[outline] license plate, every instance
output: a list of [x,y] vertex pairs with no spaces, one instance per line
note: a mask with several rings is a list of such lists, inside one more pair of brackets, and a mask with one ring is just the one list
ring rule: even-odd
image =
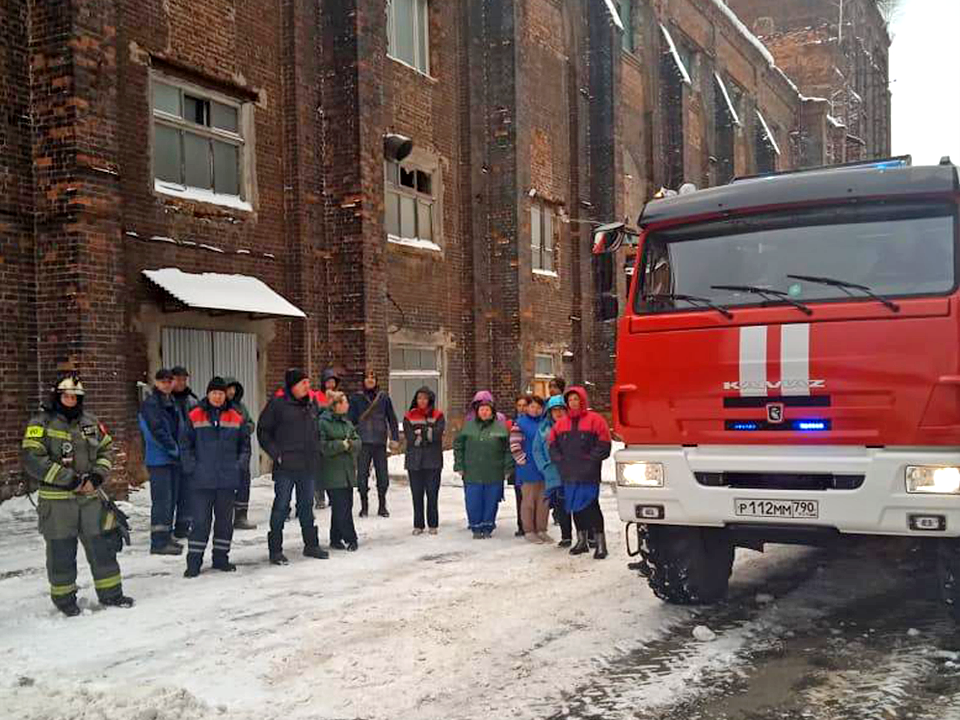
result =
[[752,517],[802,519],[818,519],[818,501],[808,500],[786,500],[734,499],[735,513],[738,516]]

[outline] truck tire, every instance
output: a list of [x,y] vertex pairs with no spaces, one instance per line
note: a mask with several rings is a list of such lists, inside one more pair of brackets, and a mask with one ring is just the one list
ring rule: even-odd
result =
[[710,528],[648,525],[640,527],[640,573],[645,576],[655,596],[666,602],[674,604],[711,604],[723,599],[727,592],[734,556],[734,545],[724,536],[724,531]]
[[951,540],[941,540],[938,546],[937,561],[938,578],[940,589],[941,597],[949,612],[955,622],[960,622],[960,541],[953,539]]

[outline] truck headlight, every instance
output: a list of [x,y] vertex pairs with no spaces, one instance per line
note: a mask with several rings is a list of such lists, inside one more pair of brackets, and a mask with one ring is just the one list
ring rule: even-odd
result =
[[905,476],[907,493],[946,494],[960,494],[960,468],[954,467],[907,466]]
[[618,485],[638,487],[664,487],[664,468],[662,463],[652,462],[628,462],[626,463],[617,463],[617,475]]

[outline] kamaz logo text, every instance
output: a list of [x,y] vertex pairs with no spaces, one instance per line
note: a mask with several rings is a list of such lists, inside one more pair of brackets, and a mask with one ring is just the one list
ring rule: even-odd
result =
[[822,379],[798,380],[791,380],[770,381],[742,381],[724,382],[723,387],[724,391],[742,391],[746,390],[765,391],[771,390],[824,389],[826,386],[826,381]]

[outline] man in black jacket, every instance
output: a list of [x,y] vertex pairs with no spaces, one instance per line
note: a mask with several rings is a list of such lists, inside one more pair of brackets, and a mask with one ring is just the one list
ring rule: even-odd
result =
[[349,419],[357,427],[362,443],[358,461],[358,485],[361,503],[360,517],[368,516],[368,498],[370,465],[372,461],[376,473],[379,504],[378,515],[382,517],[389,517],[386,502],[386,495],[389,484],[386,446],[389,432],[389,436],[395,448],[399,440],[399,431],[397,418],[390,397],[386,392],[379,389],[377,375],[371,370],[365,374],[362,392],[354,394],[350,401]]
[[[185,465],[178,477],[178,483],[173,537],[182,539],[188,537],[192,524],[192,470]],[[190,374],[184,366],[174,366],[171,371],[173,376],[173,384],[171,396],[179,415],[178,425],[181,431],[181,442],[188,423],[188,415],[198,404],[198,398],[188,385]]]
[[304,556],[325,559],[329,554],[320,547],[313,512],[314,485],[320,454],[318,406],[310,397],[310,379],[303,371],[295,368],[286,372],[283,393],[272,398],[260,416],[257,431],[260,445],[273,461],[273,478],[275,486],[275,497],[271,512],[268,545],[271,563],[281,565],[289,562],[282,552],[284,524],[289,510],[292,493],[296,488],[296,506],[304,543]]

